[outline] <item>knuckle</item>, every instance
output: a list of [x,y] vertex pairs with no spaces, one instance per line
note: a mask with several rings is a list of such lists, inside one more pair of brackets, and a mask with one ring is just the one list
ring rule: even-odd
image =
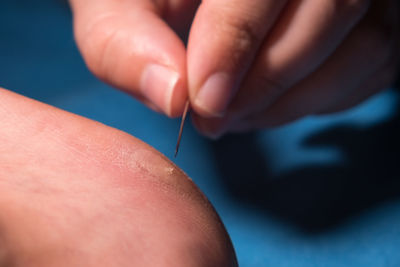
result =
[[114,14],[109,14],[92,19],[91,22],[86,24],[84,28],[79,31],[76,31],[76,37],[79,48],[88,67],[96,76],[103,78],[107,77],[107,70],[105,62],[107,62],[108,52],[115,41],[118,33],[118,28],[113,23],[115,16]]
[[228,33],[234,34],[233,35],[234,39],[238,40],[238,44],[242,44],[245,49],[248,45],[252,46],[251,45],[260,41],[259,35],[258,34],[254,29],[253,25],[249,22],[240,20],[240,19],[231,18],[225,22],[225,25],[227,29]]
[[257,29],[258,27],[249,19],[245,19],[240,16],[226,15],[218,24],[219,30],[223,35],[229,37],[229,43],[226,45],[231,48],[226,51],[234,51],[230,55],[230,59],[236,63],[240,63],[243,59],[243,55],[248,55],[249,52],[254,51],[257,46],[262,42],[262,35]]

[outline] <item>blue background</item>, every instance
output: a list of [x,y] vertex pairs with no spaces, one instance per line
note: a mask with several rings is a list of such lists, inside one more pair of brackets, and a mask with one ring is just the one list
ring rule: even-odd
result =
[[[214,204],[226,226],[234,244],[241,266],[400,266],[400,196],[399,161],[400,146],[399,93],[393,90],[388,90],[350,111],[331,116],[305,119],[284,127],[252,134],[228,136],[217,142],[208,141],[196,133],[189,123],[186,127],[180,153],[175,162],[188,173]],[[53,0],[32,1],[18,0],[2,0],[0,4],[0,85],[22,94],[123,130],[147,142],[172,159],[179,124],[179,120],[172,120],[151,111],[130,97],[105,85],[92,76],[86,68],[74,44],[72,33],[71,15],[66,2]]]

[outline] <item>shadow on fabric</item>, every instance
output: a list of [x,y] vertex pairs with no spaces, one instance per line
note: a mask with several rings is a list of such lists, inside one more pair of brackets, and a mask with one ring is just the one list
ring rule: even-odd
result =
[[216,163],[225,186],[234,200],[257,208],[263,213],[267,213],[296,226],[305,233],[316,234],[327,231],[339,225],[360,214],[367,209],[384,202],[396,199],[400,196],[400,170],[399,166],[400,140],[400,106],[391,120],[368,129],[361,130],[348,125],[343,125],[323,130],[317,134],[308,138],[303,145],[310,147],[332,145],[341,150],[347,159],[345,165],[323,165],[302,167],[281,175],[273,175],[266,163],[269,155],[264,151],[266,146],[261,147],[257,140],[257,134],[231,135],[210,144],[214,153]]

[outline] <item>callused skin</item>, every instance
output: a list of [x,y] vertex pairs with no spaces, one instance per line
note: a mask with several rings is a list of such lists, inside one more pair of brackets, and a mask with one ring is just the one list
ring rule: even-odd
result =
[[213,208],[199,190],[183,172],[154,149],[134,137],[96,122],[57,109],[0,88],[0,266],[46,267],[83,266],[227,266],[236,266],[235,255],[227,233]]

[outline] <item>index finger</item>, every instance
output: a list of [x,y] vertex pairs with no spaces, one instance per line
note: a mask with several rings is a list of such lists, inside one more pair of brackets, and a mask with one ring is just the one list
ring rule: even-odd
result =
[[186,54],[185,47],[182,41],[162,18],[163,7],[156,5],[155,1],[147,0],[125,1],[101,0],[71,0],[74,13],[75,36],[79,47],[90,70],[102,80],[135,96],[144,102],[155,106],[166,114],[173,117],[181,114],[187,97],[186,74]]
[[287,1],[276,1],[254,0],[250,1],[234,0],[209,0],[202,3],[197,13],[190,34],[188,49],[188,78],[191,102],[195,111],[204,116],[214,117],[222,115],[238,88],[244,75],[251,64],[261,44]]

